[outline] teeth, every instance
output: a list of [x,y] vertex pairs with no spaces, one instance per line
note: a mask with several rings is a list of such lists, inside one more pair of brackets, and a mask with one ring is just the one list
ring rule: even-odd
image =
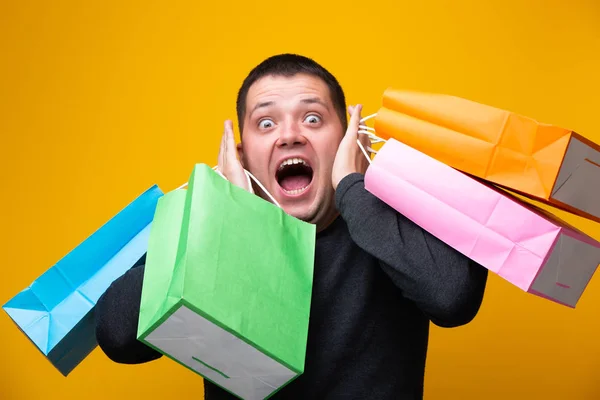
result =
[[308,164],[303,160],[299,158],[291,158],[285,160],[280,164],[279,169],[281,169],[286,166],[289,165],[302,164],[308,166]]
[[301,193],[305,191],[308,187],[307,185],[307,187],[299,189],[291,190],[287,190],[283,189],[285,193],[292,195],[296,195]]

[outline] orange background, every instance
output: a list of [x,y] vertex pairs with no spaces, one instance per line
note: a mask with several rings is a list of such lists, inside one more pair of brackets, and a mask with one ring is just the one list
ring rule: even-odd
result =
[[[315,58],[340,78],[350,103],[363,102],[366,112],[377,110],[383,90],[389,86],[455,94],[576,130],[591,140],[600,141],[599,97],[600,89],[600,5],[595,0],[551,1],[434,1],[406,2],[376,0],[354,4],[339,1],[254,2],[60,1],[2,1],[0,5],[0,161],[3,263],[0,296],[2,305],[153,183],[168,191],[186,181],[194,162],[215,163],[223,119],[234,118],[235,93],[248,70],[270,54],[295,51]],[[600,277],[595,276],[575,311],[524,293],[492,274],[484,304],[477,320],[463,328],[432,331],[426,378],[426,399],[600,399]],[[98,348],[67,378],[62,377],[2,312],[0,318],[1,345],[0,399],[93,399],[202,398],[201,378],[167,359],[141,366],[127,366],[111,363]],[[569,216],[568,221],[600,240],[600,225]]]

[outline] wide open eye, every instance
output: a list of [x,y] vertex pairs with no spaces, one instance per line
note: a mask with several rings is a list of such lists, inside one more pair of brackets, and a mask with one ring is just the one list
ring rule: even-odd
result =
[[272,120],[268,119],[262,119],[259,123],[259,127],[262,129],[268,129],[273,127],[274,126],[274,122]]
[[304,122],[311,124],[317,124],[321,122],[321,118],[319,116],[314,114],[309,114],[304,120]]

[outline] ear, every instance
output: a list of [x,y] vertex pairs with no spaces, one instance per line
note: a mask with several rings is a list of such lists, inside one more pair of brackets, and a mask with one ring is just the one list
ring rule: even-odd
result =
[[246,168],[244,159],[244,155],[242,143],[238,143],[236,146],[239,160],[242,165],[242,167]]

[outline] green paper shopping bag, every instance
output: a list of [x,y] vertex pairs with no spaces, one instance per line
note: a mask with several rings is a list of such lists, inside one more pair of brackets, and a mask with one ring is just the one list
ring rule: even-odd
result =
[[247,399],[266,399],[303,373],[307,340],[312,286],[315,243],[315,226],[292,217],[276,206],[232,184],[205,165],[195,165],[187,190],[176,190],[163,196],[158,203],[149,239],[139,319],[138,339],[240,398]]

